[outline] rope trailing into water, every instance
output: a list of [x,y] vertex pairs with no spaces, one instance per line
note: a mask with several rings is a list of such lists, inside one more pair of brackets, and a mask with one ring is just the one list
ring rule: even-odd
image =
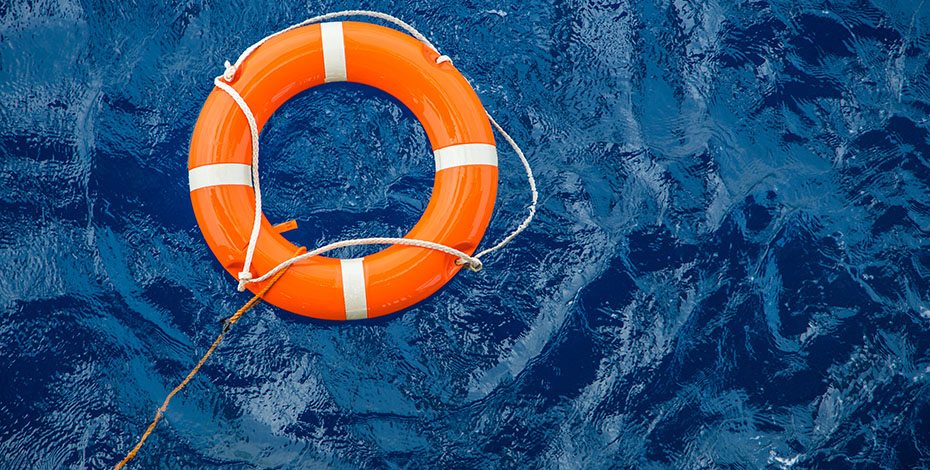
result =
[[[162,405],[158,408],[154,419],[133,449],[113,469],[119,470],[135,457],[137,453],[154,429],[166,410],[172,397],[184,388],[193,378],[218,346],[226,334],[237,321],[241,318],[243,314],[256,306],[261,302],[263,297],[288,269],[286,265],[253,297],[229,318],[224,321],[224,326],[222,331],[202,358],[181,383],[168,394]],[[295,256],[306,249],[302,247],[296,252]]]
[[365,10],[346,10],[313,17],[269,35],[248,47],[239,57],[234,65],[226,60],[224,73],[214,79],[214,84],[229,95],[241,110],[248,121],[251,137],[251,158],[252,179],[255,196],[255,210],[252,229],[242,269],[238,274],[238,291],[244,291],[246,284],[263,281],[283,269],[301,260],[341,247],[377,244],[389,244],[413,246],[440,251],[458,257],[455,264],[464,265],[472,271],[480,271],[483,266],[480,258],[501,248],[510,242],[529,225],[535,215],[538,198],[538,194],[533,173],[528,161],[520,147],[487,112],[488,117],[493,126],[504,138],[513,149],[521,161],[525,169],[532,197],[527,216],[511,233],[495,245],[472,256],[454,248],[431,241],[388,237],[379,237],[345,240],[329,244],[283,262],[262,276],[253,279],[251,272],[251,265],[257,242],[262,214],[262,200],[258,174],[259,152],[259,134],[256,121],[248,105],[238,92],[230,84],[235,81],[238,69],[242,64],[257,48],[270,39],[293,29],[333,18],[347,16],[367,16],[387,21],[403,29],[438,54],[436,63],[451,62],[449,57],[441,54],[435,46],[420,32],[405,22],[389,14]]

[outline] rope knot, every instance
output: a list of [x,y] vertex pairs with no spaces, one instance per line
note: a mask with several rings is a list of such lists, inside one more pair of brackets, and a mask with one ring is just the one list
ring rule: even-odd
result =
[[473,272],[477,272],[481,271],[483,267],[483,263],[477,258],[472,257],[470,258],[460,258],[455,261],[455,264],[460,266],[464,265],[468,269]]
[[234,78],[237,71],[237,67],[228,61],[228,60],[224,62],[225,70],[223,76],[224,80],[228,82],[232,82],[233,78]]
[[240,293],[245,291],[245,285],[253,279],[252,275],[249,271],[238,272],[239,283],[237,289]]

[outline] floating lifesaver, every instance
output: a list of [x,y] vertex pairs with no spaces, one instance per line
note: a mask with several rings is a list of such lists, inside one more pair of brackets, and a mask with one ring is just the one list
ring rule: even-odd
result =
[[[489,223],[496,197],[498,174],[496,149],[488,117],[473,89],[450,62],[437,63],[438,54],[415,38],[389,28],[358,22],[334,22],[305,26],[280,34],[261,45],[239,68],[231,84],[253,110],[259,131],[276,109],[295,94],[322,83],[344,81],[365,84],[387,92],[408,107],[422,123],[434,152],[436,173],[432,196],[421,218],[405,238],[431,241],[473,254]],[[265,296],[265,300],[290,312],[319,319],[339,320],[372,318],[407,308],[438,290],[461,269],[453,255],[423,248],[394,245],[372,255],[354,259],[339,259],[317,256],[294,264]],[[256,204],[251,179],[251,143],[248,122],[230,96],[215,88],[204,104],[193,133],[189,162],[190,195],[196,218],[207,243],[224,268],[235,277],[241,270],[251,231]],[[262,214],[261,227],[251,268],[252,274],[264,274],[292,256],[297,247],[285,239]],[[249,289],[257,293],[265,283],[251,283]]]

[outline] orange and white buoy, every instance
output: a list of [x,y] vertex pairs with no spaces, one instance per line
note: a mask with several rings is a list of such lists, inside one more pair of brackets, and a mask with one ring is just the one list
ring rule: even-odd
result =
[[[477,248],[493,213],[498,181],[497,154],[489,118],[473,89],[452,64],[418,39],[386,27],[360,22],[334,22],[300,26],[265,40],[224,82],[234,89],[251,110],[259,131],[276,109],[295,94],[322,83],[344,81],[365,84],[387,92],[408,107],[422,123],[434,152],[436,174],[432,195],[424,214],[404,239],[430,241],[471,255]],[[455,255],[422,247],[395,245],[363,258],[341,259],[316,256],[294,263],[265,296],[266,301],[297,314],[321,319],[342,320],[370,318],[392,313],[419,302],[447,283],[462,267]],[[190,195],[196,217],[207,243],[225,269],[236,277],[243,271],[256,213],[256,195],[252,175],[252,142],[249,122],[231,96],[216,87],[206,100],[193,133],[189,162]],[[267,273],[291,258],[297,247],[289,242],[262,215],[248,274]],[[249,282],[248,289],[259,292],[265,282]]]

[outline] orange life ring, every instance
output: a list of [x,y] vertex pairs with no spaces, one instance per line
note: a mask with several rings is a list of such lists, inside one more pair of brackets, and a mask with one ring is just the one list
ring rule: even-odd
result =
[[[496,197],[498,173],[493,134],[483,106],[466,80],[449,62],[436,63],[439,54],[409,35],[377,25],[355,22],[332,22],[301,27],[276,36],[260,46],[239,68],[231,85],[250,106],[260,130],[279,105],[303,90],[326,82],[343,81],[365,84],[387,92],[408,107],[422,123],[434,152],[436,169],[433,193],[423,215],[405,238],[433,241],[472,254],[481,240],[491,217]],[[424,248],[394,245],[364,258],[338,259],[318,256],[294,264],[265,296],[266,301],[291,312],[310,317],[333,320],[372,318],[405,309],[435,292],[459,271],[455,256]],[[190,196],[198,224],[211,250],[229,273],[235,276],[241,271],[253,224],[256,197],[251,184],[251,143],[248,122],[231,97],[215,87],[204,104],[193,133],[189,161]],[[263,217],[251,268],[252,275],[264,274],[293,255],[297,247],[287,240]],[[264,282],[247,285],[254,293],[261,289]]]

